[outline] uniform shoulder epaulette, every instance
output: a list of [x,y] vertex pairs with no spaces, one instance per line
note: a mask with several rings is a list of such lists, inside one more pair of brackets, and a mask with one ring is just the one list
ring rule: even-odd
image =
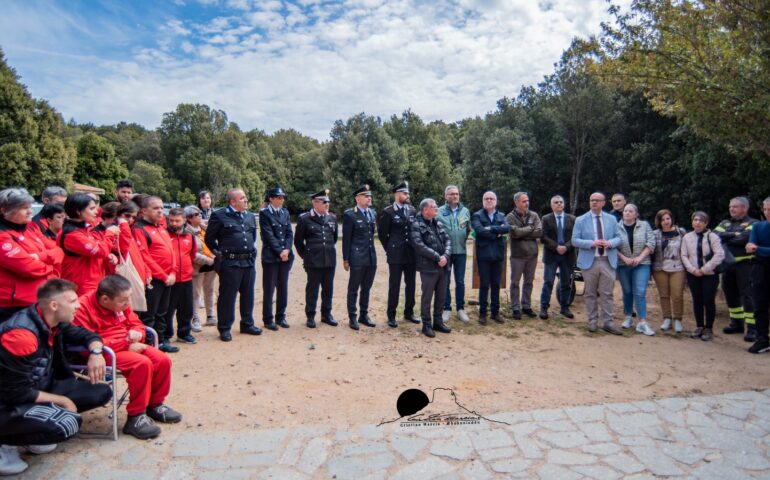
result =
[[299,215],[299,218],[304,218],[310,215],[310,211],[306,211],[308,212],[304,212]]
[[352,213],[350,214],[355,213],[355,208],[349,208],[344,211],[344,214],[350,213]]

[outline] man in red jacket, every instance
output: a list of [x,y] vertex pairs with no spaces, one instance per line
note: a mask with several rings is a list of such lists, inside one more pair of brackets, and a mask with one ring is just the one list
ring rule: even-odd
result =
[[174,208],[169,211],[168,218],[168,230],[175,253],[179,259],[178,267],[175,273],[177,279],[171,290],[168,310],[166,316],[166,339],[170,339],[174,334],[173,320],[176,313],[178,327],[177,338],[179,342],[194,344],[198,342],[191,333],[191,323],[193,315],[193,284],[192,280],[193,266],[197,251],[197,245],[191,233],[186,230],[185,226],[186,222],[184,212],[181,208]]
[[100,335],[105,345],[115,351],[117,367],[127,380],[130,400],[127,406],[128,417],[122,432],[142,439],[153,438],[159,435],[161,430],[152,420],[167,423],[177,423],[182,419],[182,415],[163,403],[170,390],[171,376],[171,361],[168,355],[144,343],[146,328],[129,306],[131,284],[127,279],[119,275],[109,275],[100,281],[96,291],[80,297],[80,307],[75,316],[73,324],[84,328]]
[[151,274],[152,280],[146,291],[147,311],[142,313],[140,318],[144,324],[153,328],[158,332],[160,342],[159,349],[164,352],[171,353],[178,352],[179,348],[171,345],[165,337],[166,323],[166,314],[168,310],[171,288],[175,284],[179,259],[175,250],[173,249],[168,231],[161,223],[163,216],[163,203],[161,199],[153,196],[146,199],[140,212],[141,218],[136,224],[133,233],[142,253],[144,262]]

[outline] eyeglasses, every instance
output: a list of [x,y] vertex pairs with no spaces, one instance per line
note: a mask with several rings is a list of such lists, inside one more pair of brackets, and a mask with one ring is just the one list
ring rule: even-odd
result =
[[600,199],[590,199],[591,204],[592,203],[596,203],[603,202],[606,200]]
[[487,198],[482,199],[485,201],[491,201],[495,200],[495,198],[489,197]]
[[558,201],[554,201],[553,203],[558,204],[562,204],[565,202],[561,201],[557,200]]

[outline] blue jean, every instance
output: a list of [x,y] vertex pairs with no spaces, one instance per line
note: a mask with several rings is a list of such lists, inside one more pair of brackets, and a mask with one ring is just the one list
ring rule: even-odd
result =
[[446,293],[444,305],[444,310],[451,310],[451,304],[450,281],[452,272],[454,272],[455,288],[455,301],[457,310],[464,309],[465,277],[467,254],[451,254],[446,271]]
[[623,306],[625,315],[632,315],[633,309],[635,305],[640,319],[647,319],[646,302],[646,292],[650,276],[650,265],[638,265],[634,267],[625,266],[619,264],[617,268],[617,276],[621,284],[623,295]]
[[569,307],[571,278],[573,267],[569,255],[559,255],[554,261],[544,264],[543,285],[541,292],[540,305],[543,310],[547,310],[550,305],[550,300],[558,268],[559,281],[557,287],[557,300],[561,309],[565,309]]

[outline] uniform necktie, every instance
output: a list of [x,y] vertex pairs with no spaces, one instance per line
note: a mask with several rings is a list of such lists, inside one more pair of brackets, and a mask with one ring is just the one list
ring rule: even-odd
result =
[[564,243],[564,236],[562,220],[562,216],[560,215],[558,216],[557,217],[557,241],[559,245],[563,245]]
[[[596,225],[597,235],[598,240],[604,240],[603,233],[603,227],[600,215],[596,215],[598,216],[595,216],[596,221]],[[599,247],[598,250],[599,256],[603,256],[605,252],[605,248],[603,247]]]

